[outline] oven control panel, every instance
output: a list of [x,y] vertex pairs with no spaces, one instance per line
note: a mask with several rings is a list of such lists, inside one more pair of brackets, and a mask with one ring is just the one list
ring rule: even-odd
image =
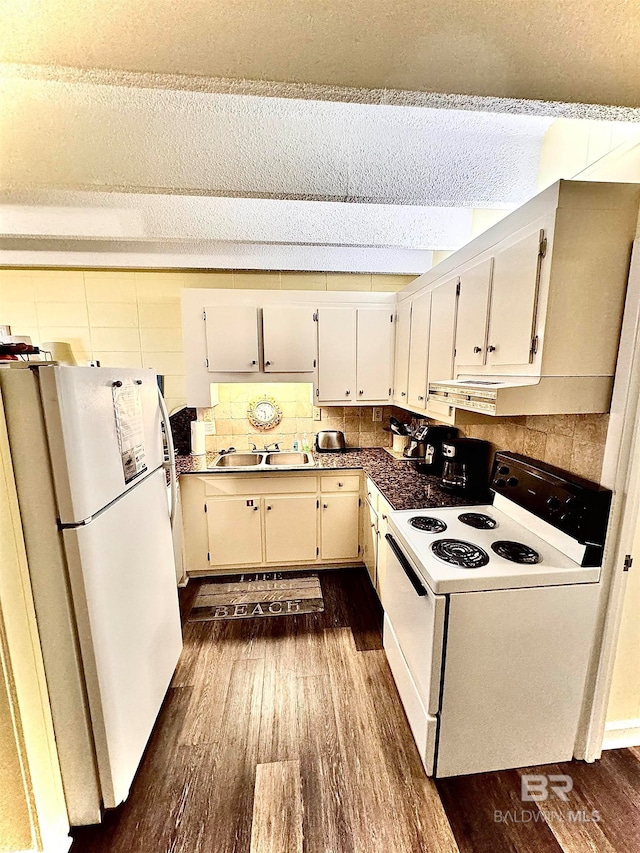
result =
[[498,452],[495,457],[491,479],[491,489],[511,500],[584,544],[603,545],[605,537],[611,500],[611,492],[607,489],[542,462],[516,454]]

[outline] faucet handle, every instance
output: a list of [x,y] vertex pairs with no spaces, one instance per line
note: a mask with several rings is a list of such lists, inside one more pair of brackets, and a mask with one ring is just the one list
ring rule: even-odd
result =
[[257,452],[258,449],[256,444],[254,442],[250,442],[251,450],[253,452]]

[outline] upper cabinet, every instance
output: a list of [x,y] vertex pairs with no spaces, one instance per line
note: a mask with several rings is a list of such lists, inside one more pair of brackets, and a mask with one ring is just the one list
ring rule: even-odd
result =
[[396,314],[394,373],[393,392],[393,400],[400,406],[406,405],[408,394],[409,360],[411,329],[411,310],[412,304],[409,299],[398,303]]
[[456,316],[459,282],[456,278],[439,286],[432,291],[430,329],[428,351],[428,381],[447,380],[453,378]]
[[408,388],[407,405],[413,409],[424,409],[426,405],[427,386],[428,354],[431,308],[431,291],[419,296],[412,301],[411,316],[411,334],[408,370]]
[[358,307],[345,306],[341,307],[321,307],[318,311],[318,365],[315,397],[318,403],[350,404],[388,402],[391,396],[393,355],[393,311],[390,306]]
[[263,324],[263,338],[264,370],[268,373],[297,373],[312,372],[315,366],[316,351],[315,338],[314,311],[312,306],[288,305],[265,305],[262,310]]
[[490,257],[460,273],[455,344],[455,360],[457,365],[479,366],[486,362],[486,354],[489,304],[493,262],[494,258]]
[[255,306],[237,305],[208,306],[204,311],[206,336],[207,368],[211,372],[250,373],[259,370],[259,343],[258,310]]
[[535,351],[534,335],[540,268],[546,249],[545,230],[534,227],[532,231],[523,235],[516,235],[513,242],[508,241],[497,251],[493,260],[493,271],[490,303],[488,341],[486,363],[492,367],[529,364]]

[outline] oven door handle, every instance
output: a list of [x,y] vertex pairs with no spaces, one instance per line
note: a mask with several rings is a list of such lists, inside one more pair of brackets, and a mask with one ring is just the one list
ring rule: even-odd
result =
[[387,533],[385,537],[407,577],[411,583],[418,596],[425,596],[429,594],[418,577],[415,571],[407,559],[399,546],[391,534]]

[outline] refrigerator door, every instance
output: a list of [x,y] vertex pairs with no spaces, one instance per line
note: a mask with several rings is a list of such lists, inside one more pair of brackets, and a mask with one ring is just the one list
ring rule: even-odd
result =
[[114,807],[125,799],[172,677],[182,646],[181,631],[170,525],[167,509],[165,473],[162,469],[150,475],[87,524],[63,531],[98,763],[98,769],[105,807]]
[[[60,519],[63,524],[74,524],[91,517],[163,464],[161,423],[156,376],[153,371],[140,369],[48,366],[39,369],[41,392],[53,469]],[[137,447],[135,460],[127,447]]]

